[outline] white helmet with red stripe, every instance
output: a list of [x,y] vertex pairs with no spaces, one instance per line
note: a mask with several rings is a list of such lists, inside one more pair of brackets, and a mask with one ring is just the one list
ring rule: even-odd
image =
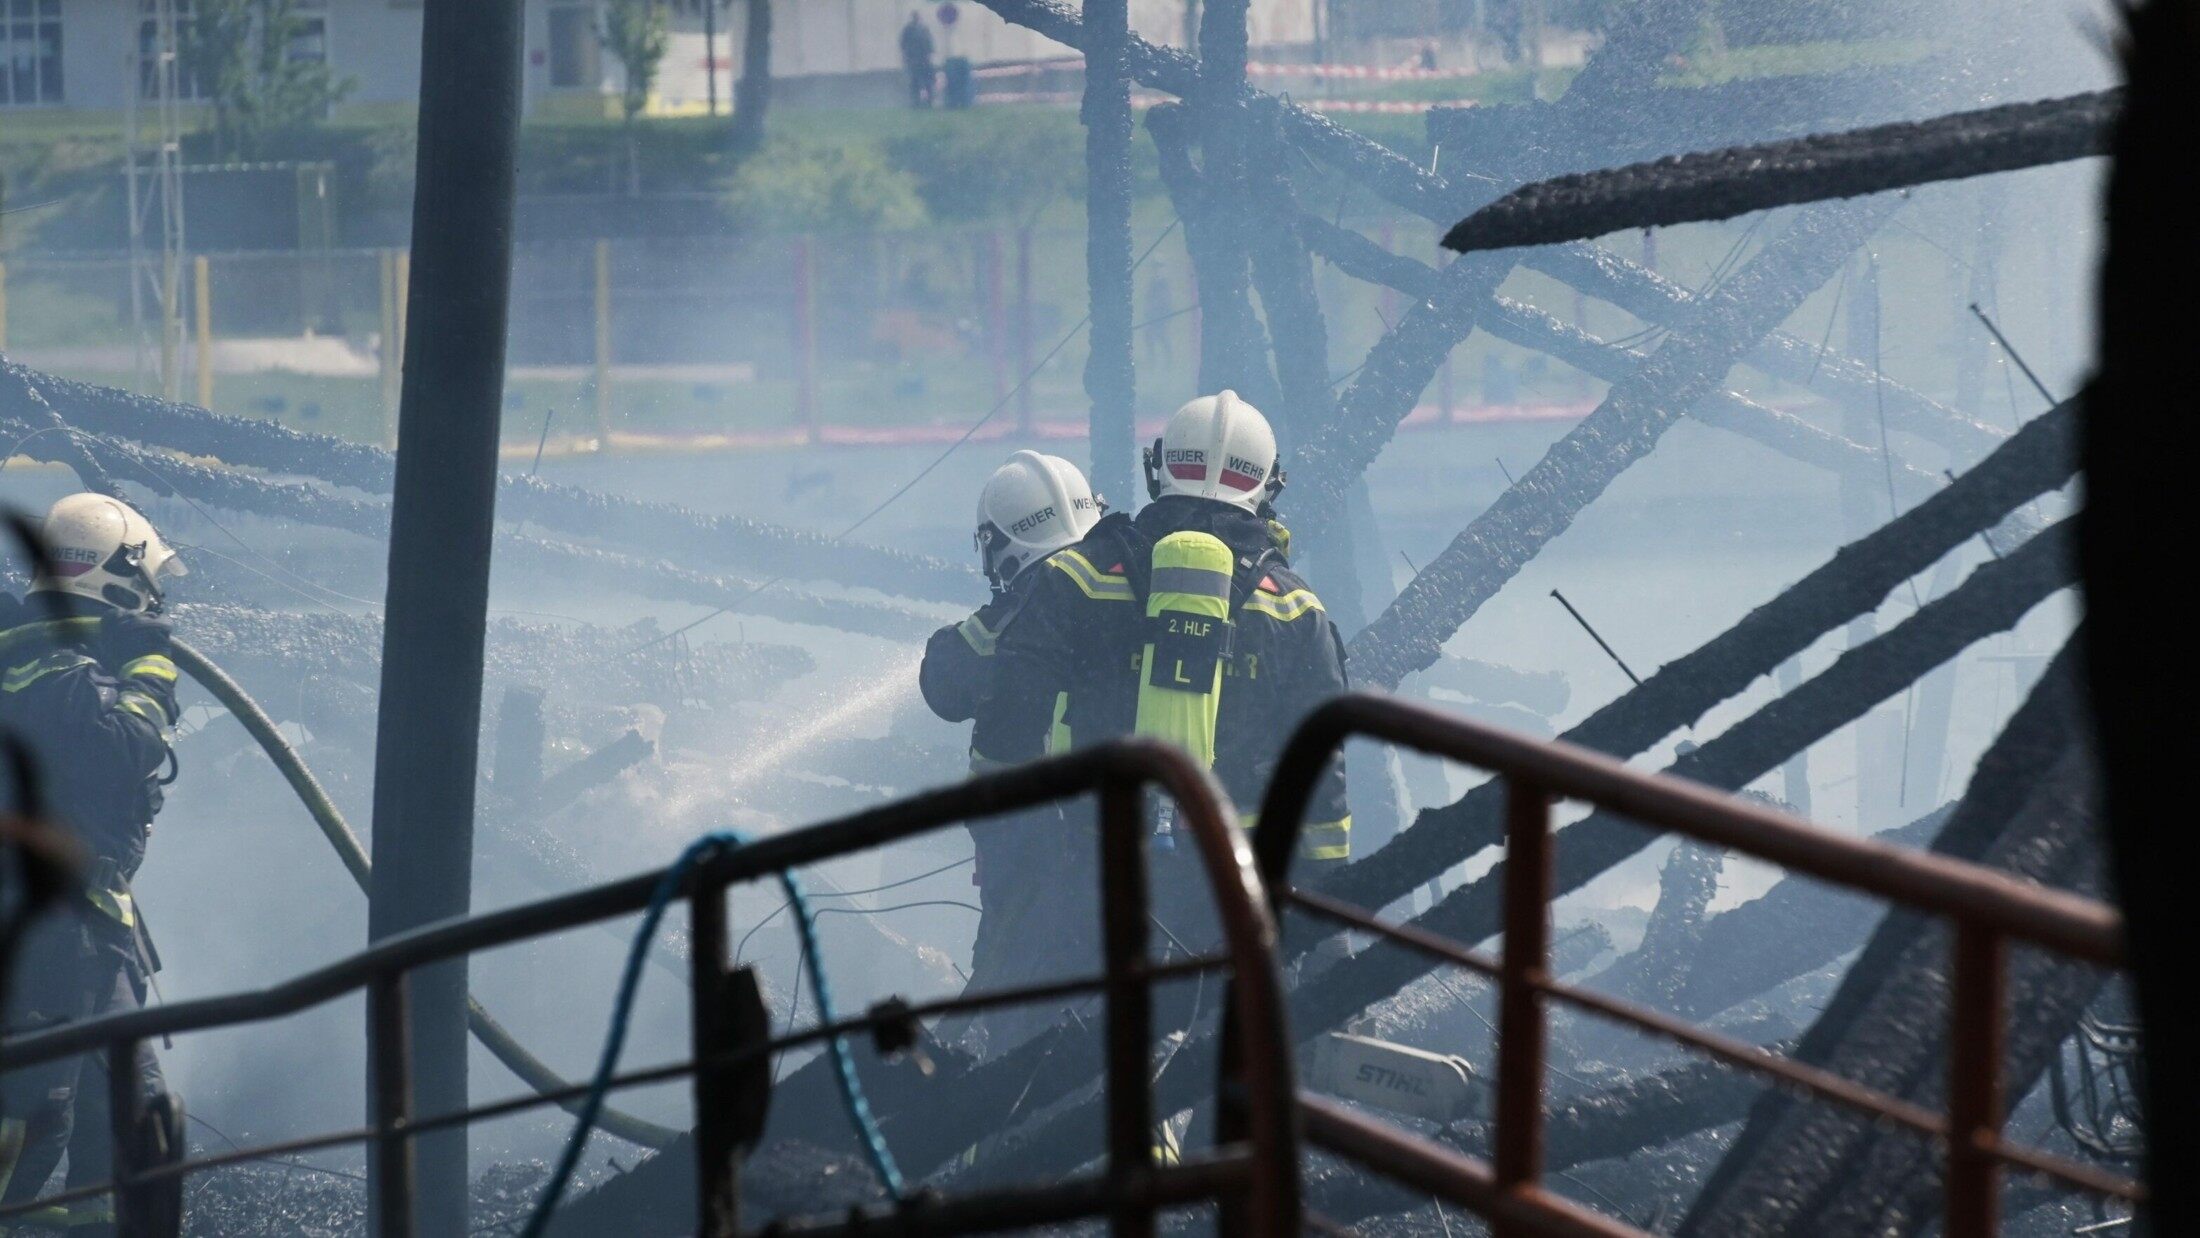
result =
[[976,518],[976,542],[986,574],[996,590],[1004,590],[1023,569],[1082,539],[1105,511],[1105,503],[1094,495],[1085,476],[1068,459],[1020,449],[990,477],[981,491]]
[[1284,484],[1274,432],[1261,412],[1228,389],[1214,395],[1195,398],[1172,415],[1162,435],[1145,454],[1145,469],[1150,496],[1179,495],[1208,499],[1258,511]]
[[62,498],[49,510],[41,530],[47,564],[34,578],[30,590],[68,593],[94,599],[127,611],[142,613],[160,610],[164,578],[185,576],[186,567],[143,515],[126,503],[103,494],[84,492]]

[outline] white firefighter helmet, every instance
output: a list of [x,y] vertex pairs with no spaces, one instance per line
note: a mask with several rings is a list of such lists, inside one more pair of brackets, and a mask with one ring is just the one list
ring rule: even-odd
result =
[[996,589],[1004,589],[1024,568],[1082,539],[1106,509],[1080,470],[1066,459],[1029,450],[1018,450],[988,480],[979,494],[975,540],[986,574]]
[[128,611],[143,613],[160,609],[164,579],[183,576],[188,569],[145,517],[126,502],[101,494],[86,492],[68,496],[52,505],[41,528],[47,563],[33,580],[31,590],[76,594]]
[[1178,410],[1144,458],[1150,496],[1183,495],[1223,502],[1256,512],[1284,486],[1274,432],[1261,412],[1228,389],[1214,395],[1195,398]]

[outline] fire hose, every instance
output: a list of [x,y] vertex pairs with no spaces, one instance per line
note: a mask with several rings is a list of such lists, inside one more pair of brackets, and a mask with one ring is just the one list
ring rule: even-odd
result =
[[[290,785],[362,892],[371,893],[372,864],[358,837],[302,758],[248,693],[211,660],[182,640],[173,641],[173,660],[238,719]],[[504,1028],[476,998],[468,994],[468,1023],[471,1033],[496,1059],[539,1094],[566,1091],[574,1086],[526,1048]],[[606,1106],[597,1118],[597,1126],[610,1135],[645,1148],[661,1151],[677,1137],[678,1131]],[[558,1102],[567,1112],[580,1115],[585,1100],[576,1098]]]

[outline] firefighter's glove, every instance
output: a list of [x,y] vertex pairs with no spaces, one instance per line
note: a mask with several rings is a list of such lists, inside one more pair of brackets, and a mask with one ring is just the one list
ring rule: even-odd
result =
[[124,678],[132,674],[131,665],[149,656],[167,658],[172,654],[173,635],[171,623],[160,617],[116,610],[102,616],[100,633],[102,661]]

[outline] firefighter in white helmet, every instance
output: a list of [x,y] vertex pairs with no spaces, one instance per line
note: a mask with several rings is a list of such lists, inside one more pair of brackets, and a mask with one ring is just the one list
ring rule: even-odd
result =
[[[1084,538],[1106,508],[1083,474],[1067,459],[1020,449],[987,480],[978,500],[974,539],[981,566],[993,590],[992,600],[959,623],[941,628],[929,639],[920,671],[920,686],[929,708],[949,722],[974,721],[969,757],[972,773],[982,773],[1001,764],[988,749],[999,729],[991,716],[1010,686],[995,683],[993,654],[1003,633],[1015,622],[1039,574],[1031,569],[1051,554]],[[1033,876],[1044,871],[1045,851],[1061,842],[1038,827],[1029,813],[972,824],[975,864],[972,880],[978,891],[982,917],[972,951],[971,984],[991,988],[1022,978],[1016,942],[1049,901],[1061,893]],[[1012,1015],[982,1020],[987,1049],[1005,1050],[1030,1020]]]
[[[1109,515],[1080,543],[1051,555],[1016,623],[999,641],[996,680],[1029,685],[1009,702],[1023,712],[997,721],[1007,739],[992,741],[1003,759],[1026,759],[1040,750],[1056,722],[1042,713],[1045,702],[1066,698],[1062,723],[1078,744],[1134,733],[1174,741],[1213,769],[1246,820],[1256,810],[1283,742],[1307,711],[1347,688],[1342,644],[1318,597],[1288,565],[1288,538],[1271,505],[1284,486],[1273,430],[1259,410],[1227,390],[1192,400],[1176,412],[1145,456],[1150,503],[1135,516]],[[1301,859],[1331,865],[1348,859],[1350,822],[1341,763],[1324,773],[1301,841]]]
[[[130,884],[143,859],[171,763],[170,732],[177,715],[170,629],[161,615],[167,582],[184,574],[184,565],[147,519],[128,504],[103,494],[80,493],[56,502],[41,528],[43,554],[25,599],[0,593],[0,727],[26,747],[37,776],[41,810],[77,840],[87,861],[82,892],[63,910],[49,913],[25,932],[0,1024],[7,1036],[142,1005],[156,963]],[[106,1092],[106,1082],[82,1058],[43,1064],[0,1077],[0,1202],[32,1200],[68,1149],[72,1181],[105,1181],[113,1148],[102,1130],[71,1140],[77,1090]],[[159,1159],[182,1153],[182,1112],[147,1042],[132,1065],[145,1105],[138,1155]],[[112,1202],[102,1198],[69,1204],[57,1223],[87,1235],[112,1226]],[[144,1233],[174,1233],[180,1218],[180,1192],[154,1190]]]

